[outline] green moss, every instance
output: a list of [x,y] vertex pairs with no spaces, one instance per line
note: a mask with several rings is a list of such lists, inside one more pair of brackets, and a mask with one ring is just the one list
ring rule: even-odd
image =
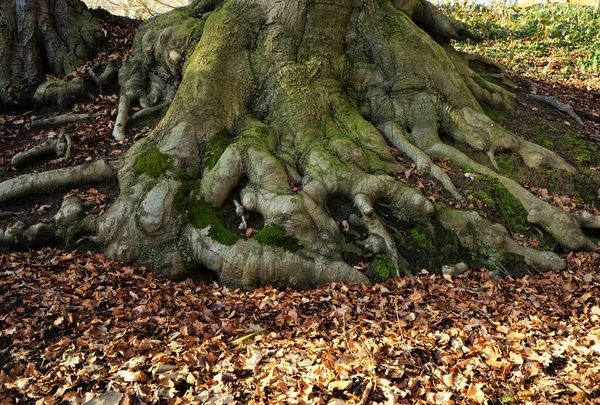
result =
[[498,180],[493,180],[489,186],[489,194],[495,202],[495,207],[498,214],[501,217],[503,225],[513,232],[522,232],[526,230],[527,226],[527,214],[520,201],[513,196]]
[[153,124],[153,123],[152,119],[146,118],[147,119],[140,120],[139,123],[140,126],[145,127],[152,126]]
[[[506,121],[506,116],[504,111],[497,110],[488,106],[484,106],[483,109],[486,115],[493,120],[499,123],[502,123]],[[486,87],[488,85],[487,81],[481,79],[483,83],[482,87]],[[475,76],[478,77],[480,76]]]
[[198,200],[192,197],[189,197],[187,205],[187,214],[191,224],[198,229],[205,229],[206,227],[210,227],[208,235],[216,241],[224,245],[230,246],[236,243],[238,239],[236,235],[224,226],[222,219],[223,213],[218,213],[209,203],[204,200]]
[[375,274],[376,282],[384,281],[396,275],[396,269],[394,263],[389,259],[387,255],[383,254],[378,254],[375,258],[374,264],[375,270]]
[[138,173],[147,175],[151,177],[158,178],[167,171],[173,168],[173,164],[171,158],[167,155],[162,153],[155,147],[154,147],[137,156],[134,166],[134,170]]
[[600,163],[600,156],[596,147],[592,143],[571,130],[566,130],[567,142],[567,151],[569,151],[577,162],[589,165],[596,165]]
[[554,143],[551,139],[545,138],[542,143],[543,147],[550,150],[554,150]]
[[427,227],[420,225],[409,230],[409,234],[412,239],[417,245],[419,247],[425,250],[428,250],[434,247],[433,246],[432,239],[430,231]]
[[501,174],[507,177],[511,178],[515,178],[517,174],[517,170],[515,166],[514,160],[507,156],[503,155],[496,155],[496,161],[498,165]]
[[221,156],[229,145],[231,141],[227,133],[225,132],[219,132],[209,141],[206,147],[205,158],[205,167],[210,170],[215,166]]
[[427,226],[422,224],[417,224],[407,229],[406,236],[395,232],[394,237],[398,250],[406,260],[414,265],[413,270],[417,271],[421,269],[425,268],[431,271],[440,271],[442,266],[462,262],[468,262],[471,256],[470,252],[461,246],[458,237],[454,232],[446,230],[438,224],[434,224],[434,231]]
[[280,247],[286,251],[295,252],[299,250],[300,246],[298,240],[294,237],[288,235],[282,226],[275,224],[268,224],[254,236],[254,239],[258,241],[260,244]]
[[487,193],[482,190],[477,191],[473,193],[473,198],[474,202],[477,200],[481,200],[486,206],[490,208],[494,208],[496,204],[495,203],[494,199],[491,198]]
[[187,210],[190,199],[190,195],[195,188],[199,186],[199,182],[195,180],[181,179],[182,183],[177,191],[174,196],[174,202],[175,206],[179,211],[183,211]]

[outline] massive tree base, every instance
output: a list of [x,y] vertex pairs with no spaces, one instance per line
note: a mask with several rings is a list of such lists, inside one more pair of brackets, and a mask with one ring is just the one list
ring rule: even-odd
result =
[[[130,105],[137,101],[145,108],[171,106],[151,136],[136,143],[122,160],[15,178],[0,185],[0,203],[63,186],[118,178],[120,197],[103,216],[85,216],[76,199],[66,198],[52,225],[41,227],[14,226],[0,231],[0,239],[7,243],[34,243],[47,232],[72,241],[78,233],[89,233],[109,257],[130,263],[147,264],[173,278],[182,278],[206,268],[217,273],[224,283],[248,287],[267,284],[305,288],[332,281],[369,282],[369,278],[354,264],[365,259],[387,275],[411,274],[418,269],[400,248],[403,239],[419,237],[397,227],[421,225],[430,236],[456,248],[494,271],[518,272],[525,267],[539,271],[564,269],[566,263],[554,253],[520,246],[502,225],[492,224],[478,214],[431,202],[416,189],[402,185],[393,176],[406,169],[389,153],[392,146],[405,154],[419,170],[437,180],[455,200],[463,199],[447,172],[435,164],[436,158],[449,158],[454,164],[486,177],[521,204],[530,223],[540,226],[567,250],[596,248],[581,230],[582,226],[598,227],[597,217],[572,215],[537,198],[517,182],[499,173],[495,155],[504,151],[518,155],[526,166],[576,172],[573,167],[553,152],[508,132],[484,114],[480,103],[508,109],[515,105],[515,96],[499,84],[507,83],[498,66],[484,59],[457,53],[449,42],[470,35],[460,23],[444,16],[427,1],[360,0],[309,1],[287,0],[199,0],[188,6],[145,22],[137,33],[133,56],[120,72],[121,102],[114,137],[125,137]],[[353,202],[343,218],[332,202],[336,200]],[[449,270],[465,268],[460,259],[443,264]],[[486,154],[487,164],[473,160],[473,154]]]

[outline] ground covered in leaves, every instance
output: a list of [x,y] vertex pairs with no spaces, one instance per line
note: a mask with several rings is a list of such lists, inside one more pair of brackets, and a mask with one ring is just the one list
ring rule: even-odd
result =
[[248,293],[213,285],[196,285],[191,281],[174,283],[142,270],[106,260],[103,256],[46,249],[39,252],[5,254],[0,260],[0,389],[1,403],[81,403],[109,390],[124,393],[127,403],[299,403],[303,404],[500,403],[591,403],[600,399],[600,294],[599,253],[569,255],[569,271],[494,282],[484,271],[470,271],[458,277],[441,277],[424,273],[413,279],[390,280],[374,286],[333,284],[313,291],[263,289]]
[[[308,292],[263,289],[250,293],[191,282],[175,284],[141,269],[121,265],[86,250],[92,246],[85,240],[76,241],[79,252],[49,249],[0,254],[0,403],[82,403],[106,392],[124,393],[123,403],[334,403],[450,403],[600,403],[600,274],[600,253],[567,254],[569,271],[498,281],[491,280],[484,270],[472,270],[455,279],[425,273],[414,279],[392,280],[373,286],[332,285]],[[551,95],[573,106],[585,122],[582,126],[552,108],[519,94],[519,107],[513,112],[486,111],[491,117],[515,133],[539,143],[568,139],[567,145],[553,144],[558,154],[569,152],[573,163],[593,174],[600,170],[600,89],[597,11],[508,11],[492,16],[488,10],[478,12],[453,10],[480,33],[488,32],[483,45],[461,44],[466,50],[483,52],[512,68],[519,92]],[[73,140],[70,157],[48,158],[16,171],[9,162],[18,153],[59,135],[59,128],[31,129],[32,120],[65,112],[65,107],[0,113],[0,181],[25,173],[53,169],[121,155],[137,139],[148,134],[159,117],[131,124],[126,141],[118,142],[111,137],[118,102],[116,85],[101,93],[92,88],[94,100],[82,100],[66,108],[95,114],[93,119],[64,127]],[[119,193],[114,184],[103,187],[61,191],[49,198],[18,201],[0,213],[0,226],[20,219],[30,224],[51,220],[66,192],[83,200],[89,213],[102,213]],[[583,198],[580,192],[555,183],[550,174],[537,173],[535,177],[510,165],[509,156],[499,161],[503,174],[512,177],[541,198],[567,211],[586,210],[600,215],[593,199]],[[496,219],[493,203],[479,188],[480,179],[454,168],[451,161],[439,161],[466,198],[456,208],[475,209],[487,218]],[[398,174],[397,180],[421,190],[430,200],[453,201],[434,181],[418,172],[398,150],[390,150],[408,169]],[[105,24],[111,47],[96,59],[119,63],[130,51],[135,25]],[[524,245],[552,249],[537,228],[528,225],[510,231]],[[91,63],[75,73],[84,76]],[[366,271],[369,265],[361,262],[356,266]],[[570,24],[573,14],[581,24]]]

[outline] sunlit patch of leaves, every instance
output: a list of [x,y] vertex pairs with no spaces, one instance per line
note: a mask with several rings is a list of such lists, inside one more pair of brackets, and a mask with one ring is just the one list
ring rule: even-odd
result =
[[590,402],[599,398],[598,379],[600,372],[600,253],[569,254],[569,270],[495,282],[485,271],[470,271],[457,277],[426,274],[370,286],[333,284],[311,291],[282,290],[267,288],[246,292],[215,285],[199,285],[190,280],[174,283],[146,271],[107,260],[104,256],[47,249],[0,255],[0,397],[9,403],[20,401],[28,403],[81,403],[108,390],[123,393],[130,402],[161,403],[223,402],[328,404],[342,399],[348,403],[409,403],[413,404],[456,403],[561,403]]

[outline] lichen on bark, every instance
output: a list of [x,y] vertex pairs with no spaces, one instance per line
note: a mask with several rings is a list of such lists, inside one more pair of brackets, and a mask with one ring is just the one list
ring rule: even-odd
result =
[[[495,154],[509,151],[529,167],[575,173],[575,169],[553,152],[508,132],[485,114],[480,103],[489,103],[495,108],[512,108],[515,96],[501,87],[488,83],[485,74],[471,70],[468,57],[453,51],[449,41],[469,36],[463,25],[449,18],[425,1],[355,0],[312,1],[306,0],[197,0],[189,6],[146,22],[136,37],[132,61],[137,88],[123,79],[121,97],[148,99],[158,82],[179,86],[167,113],[149,137],[135,144],[121,160],[116,174],[122,194],[106,213],[94,221],[95,238],[110,258],[149,265],[173,278],[182,278],[201,268],[217,272],[225,283],[247,287],[269,284],[305,288],[332,281],[369,282],[367,276],[345,259],[348,251],[379,264],[381,276],[410,274],[419,269],[404,256],[396,232],[429,248],[436,240],[450,240],[460,244],[447,251],[471,251],[503,270],[516,256],[534,270],[562,269],[565,263],[558,255],[519,246],[502,225],[493,225],[477,214],[433,204],[422,193],[393,179],[404,168],[390,153],[391,145],[401,151],[424,173],[434,178],[455,199],[463,198],[446,172],[435,164],[434,158],[447,158],[492,180],[496,189],[521,208],[530,223],[539,225],[568,249],[589,249],[595,246],[580,229],[600,222],[587,215],[584,220],[538,199],[516,181],[500,173]],[[355,227],[363,231],[348,242],[346,219],[336,222],[326,206],[334,196],[353,202]],[[263,230],[253,237],[253,230],[231,228],[218,213],[225,208],[229,216],[255,215],[263,221]],[[453,144],[463,144],[488,158],[487,165],[479,162]],[[409,229],[443,229],[447,236],[438,237]],[[384,220],[375,206],[382,202],[395,222]],[[461,257],[448,265],[462,264]],[[442,134],[454,142],[442,142]]]

